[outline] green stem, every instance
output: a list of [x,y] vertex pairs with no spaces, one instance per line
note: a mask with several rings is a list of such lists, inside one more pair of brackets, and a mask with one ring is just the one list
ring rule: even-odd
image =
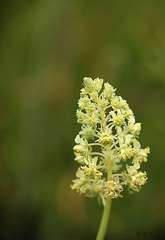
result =
[[112,200],[113,199],[107,198],[105,207],[104,208],[104,209],[101,222],[98,233],[96,239],[97,240],[103,240],[105,235],[109,219],[111,207]]
[[[108,225],[108,223],[110,215],[112,199],[108,198],[107,198],[103,213],[101,222],[98,233],[96,239],[97,240],[103,240],[105,236],[107,227]],[[111,180],[112,172],[111,162],[110,151],[110,147],[108,144],[106,147],[107,169],[108,167],[107,174],[107,180],[109,181]]]
[[104,154],[97,152],[91,152],[90,155],[97,155],[105,158],[106,156]]
[[98,146],[103,147],[103,145],[99,143],[89,143],[88,146]]

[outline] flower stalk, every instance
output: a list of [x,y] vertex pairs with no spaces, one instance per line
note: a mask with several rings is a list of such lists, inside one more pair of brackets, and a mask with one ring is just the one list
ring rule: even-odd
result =
[[[103,214],[100,225],[96,239],[97,240],[103,240],[105,236],[106,232],[106,231],[108,224],[109,221],[111,208],[112,200],[111,198],[107,198],[103,213]],[[107,168],[108,166],[107,175],[107,180],[110,181],[112,176],[112,170],[110,154],[110,148],[107,144],[106,148],[107,154]]]
[[112,201],[112,199],[108,198],[106,201],[106,203],[104,209],[102,218],[98,232],[96,239],[97,240],[103,240],[105,236],[109,220],[110,216],[111,207]]

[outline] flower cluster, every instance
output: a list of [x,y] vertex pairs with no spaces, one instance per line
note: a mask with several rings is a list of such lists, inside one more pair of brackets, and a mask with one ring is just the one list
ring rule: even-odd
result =
[[77,190],[80,194],[84,194],[89,197],[93,197],[97,196],[104,206],[106,198],[113,198],[122,197],[121,193],[124,185],[128,186],[129,191],[139,191],[141,186],[145,184],[147,179],[146,172],[139,172],[140,164],[147,161],[147,157],[150,151],[149,147],[142,149],[140,143],[137,139],[140,133],[141,128],[141,124],[135,122],[135,118],[133,112],[129,107],[128,103],[119,96],[115,94],[116,89],[115,89],[108,83],[104,83],[102,79],[98,78],[94,79],[85,77],[83,81],[84,86],[81,90],[80,97],[78,104],[79,108],[76,113],[78,122],[82,124],[81,130],[75,139],[76,144],[74,147],[75,159],[80,165],[76,174],[77,179],[73,180],[71,187],[72,190]]

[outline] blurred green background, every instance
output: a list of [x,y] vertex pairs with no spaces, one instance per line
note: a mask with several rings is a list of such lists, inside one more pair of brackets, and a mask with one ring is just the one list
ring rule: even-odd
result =
[[74,139],[80,128],[75,115],[83,76],[101,77],[117,88],[117,94],[126,99],[133,110],[137,121],[143,123],[140,138],[143,147],[149,146],[151,150],[148,162],[143,164],[142,169],[147,171],[149,179],[141,192],[131,195],[124,191],[124,198],[113,201],[111,218],[106,239],[144,239],[143,235],[146,231],[150,240],[149,233],[163,233],[165,218],[165,194],[164,190],[165,148],[165,1],[141,0],[137,1],[127,0],[105,0],[101,1],[73,0],[39,0],[11,1],[7,0],[1,2],[0,13],[0,240],[11,240],[15,239],[24,240],[89,240],[95,238],[102,214],[102,207],[98,205],[96,199],[87,199],[70,190],[70,185],[78,166],[74,161],[73,151]]

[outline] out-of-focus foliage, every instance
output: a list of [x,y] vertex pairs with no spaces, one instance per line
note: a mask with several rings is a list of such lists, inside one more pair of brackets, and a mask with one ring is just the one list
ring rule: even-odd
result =
[[165,167],[164,149],[165,143],[165,110],[165,1],[140,0],[136,1],[129,0],[103,1],[72,0],[68,1],[41,0],[11,1],[7,0],[1,2],[0,15],[0,239],[4,240],[17,239],[36,239],[43,240],[50,239],[69,240],[94,239],[101,219],[102,209],[95,200],[88,200],[71,191],[69,187],[73,178],[76,167],[72,150],[74,139],[80,127],[76,120],[75,113],[83,76],[101,77],[118,89],[117,93],[127,100],[134,112],[138,123],[142,121],[142,128],[140,140],[143,147],[147,145],[152,149],[148,160],[144,167],[149,177],[148,182],[140,193],[131,195],[125,193],[124,198],[113,201],[111,219],[108,232],[113,239],[140,239],[135,233],[163,232],[165,217],[164,171]]

